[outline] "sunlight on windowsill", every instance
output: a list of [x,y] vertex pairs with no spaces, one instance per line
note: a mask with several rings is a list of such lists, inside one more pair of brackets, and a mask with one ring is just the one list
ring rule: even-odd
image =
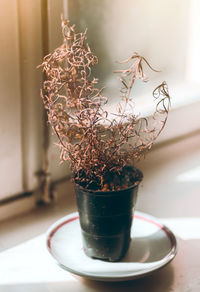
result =
[[10,285],[15,284],[38,283],[60,282],[73,281],[77,280],[68,272],[61,269],[52,259],[48,253],[45,242],[45,235],[41,235],[14,247],[9,249],[1,253],[0,254],[0,285],[4,285],[8,284]]
[[194,168],[188,171],[184,172],[177,176],[177,181],[182,182],[200,182],[200,167],[195,167],[197,168]]
[[[5,251],[0,254],[0,285],[9,285],[37,283],[53,283],[60,282],[77,281],[77,279],[68,272],[60,268],[53,259],[52,259],[47,250],[45,240],[46,238],[45,233],[30,240],[16,246]],[[173,231],[178,238],[185,240],[189,240],[200,239],[200,217],[195,218],[166,218],[168,219],[161,218],[160,220]]]
[[182,218],[170,218],[164,219],[166,218],[161,219],[163,223],[167,226],[174,232],[176,236],[184,240],[187,240],[200,239],[200,227],[199,229],[200,223],[200,217],[196,217],[192,218],[188,217],[184,217]]

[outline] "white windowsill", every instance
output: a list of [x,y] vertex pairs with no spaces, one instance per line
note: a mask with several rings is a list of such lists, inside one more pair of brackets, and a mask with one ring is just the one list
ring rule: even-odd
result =
[[[116,288],[120,291],[137,289],[137,285],[141,286],[144,292],[149,286],[151,291],[155,291],[154,281],[161,291],[165,285],[168,292],[172,287],[176,292],[183,288],[191,286],[192,291],[198,291],[198,283],[192,280],[196,277],[195,270],[198,275],[199,267],[199,262],[196,256],[199,252],[199,245],[200,235],[198,231],[199,219],[199,187],[200,178],[199,171],[200,151],[199,147],[200,143],[200,135],[197,135],[170,145],[167,145],[152,152],[137,166],[144,172],[144,179],[139,191],[137,210],[151,214],[162,219],[175,233],[178,238],[179,248],[177,256],[171,264],[157,273],[138,282],[130,282],[116,287],[114,284],[108,287],[109,291],[115,291]],[[48,253],[45,244],[45,233],[49,226],[58,219],[76,210],[76,203],[72,184],[69,181],[59,186],[58,190],[59,194],[58,200],[56,204],[51,206],[36,208],[30,212],[14,218],[1,222],[0,225],[1,234],[0,241],[0,285],[0,290],[5,291],[34,291],[68,291],[88,291],[88,289],[99,291],[106,290],[107,284],[105,284],[84,281],[59,268]],[[171,280],[169,271],[173,271],[173,279]],[[185,273],[188,277],[182,277]]]

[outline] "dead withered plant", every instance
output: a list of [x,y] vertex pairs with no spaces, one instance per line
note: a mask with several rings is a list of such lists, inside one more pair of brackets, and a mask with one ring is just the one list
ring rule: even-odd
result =
[[41,95],[48,114],[48,120],[57,136],[61,162],[68,160],[71,164],[71,168],[75,182],[86,188],[90,189],[107,191],[120,189],[128,185],[127,181],[137,180],[133,172],[125,182],[121,179],[124,175],[125,166],[133,163],[142,157],[146,151],[150,149],[153,143],[164,127],[167,119],[170,103],[170,99],[166,82],[161,83],[153,92],[153,95],[156,100],[156,109],[154,113],[151,117],[144,118],[134,114],[134,105],[131,96],[131,90],[137,78],[145,82],[148,81],[143,70],[143,64],[146,64],[151,70],[155,71],[145,58],[135,53],[128,59],[119,63],[128,64],[128,68],[116,71],[119,76],[122,85],[121,92],[121,101],[115,113],[109,113],[105,110],[108,99],[102,95],[103,90],[97,87],[98,80],[92,76],[92,68],[98,61],[97,57],[93,54],[89,46],[86,42],[87,29],[84,33],[76,33],[75,26],[71,26],[68,20],[62,20],[63,44],[43,59],[42,68],[46,78],[41,91]]

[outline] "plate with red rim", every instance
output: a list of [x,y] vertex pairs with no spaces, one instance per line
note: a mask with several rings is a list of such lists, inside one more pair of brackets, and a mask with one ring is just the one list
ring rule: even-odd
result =
[[46,241],[49,252],[59,265],[62,268],[76,275],[95,280],[104,281],[125,281],[143,277],[163,267],[173,260],[177,252],[177,244],[175,236],[172,231],[160,222],[157,218],[141,212],[135,211],[133,218],[134,221],[131,230],[131,242],[127,253],[121,261],[117,262],[108,262],[97,259],[93,259],[85,255],[82,246],[81,230],[80,227],[78,213],[73,213],[62,218],[52,225],[47,232],[47,236]]

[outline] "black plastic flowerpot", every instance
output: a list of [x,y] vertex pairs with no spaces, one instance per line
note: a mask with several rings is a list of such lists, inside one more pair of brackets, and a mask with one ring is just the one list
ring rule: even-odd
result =
[[110,261],[119,261],[124,256],[128,249],[130,241],[130,233],[133,217],[134,208],[136,203],[138,188],[139,184],[143,177],[142,173],[139,170],[135,169],[138,174],[138,181],[131,186],[118,191],[94,191],[85,189],[77,184],[75,184],[75,188],[80,224],[82,232],[83,246],[84,252],[90,257]]

